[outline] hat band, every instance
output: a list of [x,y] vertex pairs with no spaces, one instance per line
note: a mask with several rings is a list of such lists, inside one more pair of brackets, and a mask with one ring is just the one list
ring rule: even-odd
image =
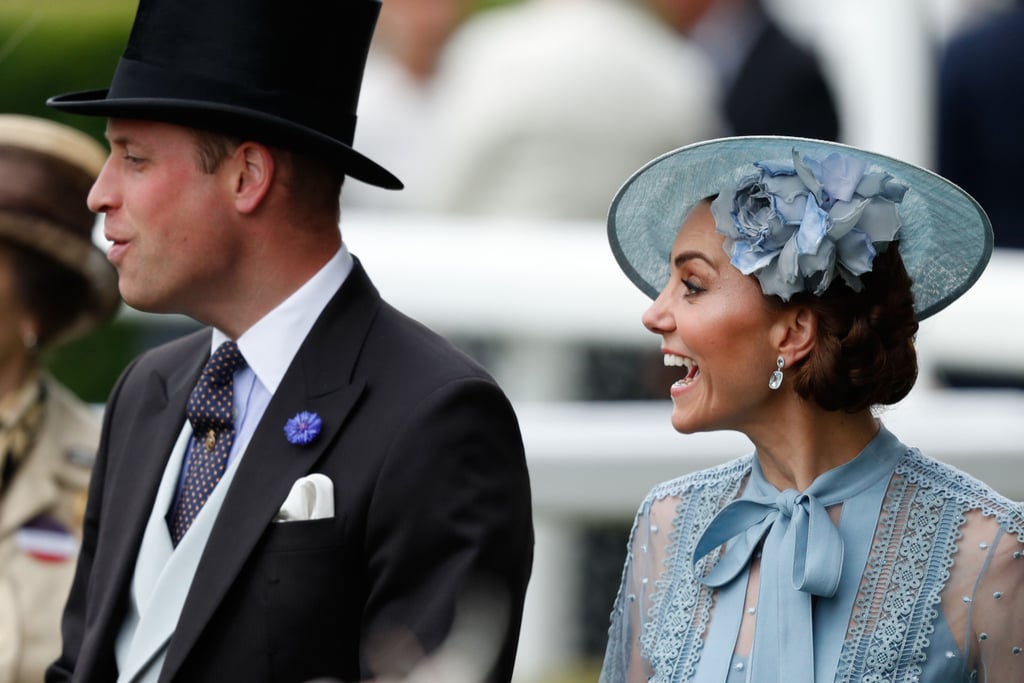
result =
[[[119,62],[106,97],[107,102],[122,100],[151,100],[153,109],[178,107],[199,111],[223,112],[258,121],[281,119],[283,123],[307,127],[348,144],[352,143],[356,122],[355,110],[356,104],[351,97],[339,95],[331,101],[329,90],[321,98],[314,99],[280,91],[241,86],[235,83],[210,79],[194,73],[185,73],[123,57]],[[339,114],[343,111],[350,111],[349,115]]]

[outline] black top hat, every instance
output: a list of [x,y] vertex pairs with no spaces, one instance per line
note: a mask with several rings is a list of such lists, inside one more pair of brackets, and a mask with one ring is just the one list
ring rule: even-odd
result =
[[351,177],[388,189],[400,189],[403,185],[393,174],[352,148],[358,100],[367,53],[380,8],[380,0],[215,0],[140,0],[132,31],[109,88],[54,96],[46,104],[57,109],[88,115],[156,120],[244,137],[321,158]]

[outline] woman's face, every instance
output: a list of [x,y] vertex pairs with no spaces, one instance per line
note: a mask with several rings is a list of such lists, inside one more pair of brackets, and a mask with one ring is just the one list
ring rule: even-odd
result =
[[0,246],[0,372],[9,369],[12,363],[21,364],[25,362],[29,355],[25,347],[24,336],[26,332],[32,331],[34,326],[30,317],[26,312],[16,289],[14,270],[11,260],[14,256],[10,251]]
[[781,323],[777,310],[772,309],[755,279],[744,275],[731,265],[723,247],[723,236],[716,232],[709,202],[701,202],[684,221],[672,247],[669,281],[643,317],[644,326],[661,337],[666,366],[678,367],[678,378],[668,389],[673,402],[672,424],[676,430],[686,433],[724,429],[732,429],[746,433],[759,422],[767,419],[763,408],[773,395],[767,384],[779,352],[771,343],[773,327]]

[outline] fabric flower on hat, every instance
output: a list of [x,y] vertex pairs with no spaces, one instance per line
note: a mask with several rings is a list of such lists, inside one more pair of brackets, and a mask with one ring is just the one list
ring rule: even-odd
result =
[[808,291],[821,296],[837,275],[856,292],[864,288],[859,276],[871,270],[879,246],[894,241],[901,225],[898,208],[908,187],[883,171],[867,171],[867,163],[858,157],[834,152],[821,160],[803,157],[794,148],[792,163],[764,161],[755,162],[753,171],[734,184],[722,189],[711,205],[717,231],[725,236],[724,247],[732,265],[745,274],[757,277],[765,294],[778,296],[787,302],[797,292]]

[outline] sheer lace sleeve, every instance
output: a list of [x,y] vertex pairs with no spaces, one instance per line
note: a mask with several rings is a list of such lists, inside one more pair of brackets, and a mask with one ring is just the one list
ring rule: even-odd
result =
[[648,619],[658,577],[663,568],[670,534],[670,526],[677,497],[658,499],[652,497],[647,499],[638,511],[630,537],[622,581],[612,612],[607,649],[599,683],[645,683],[652,674],[649,662],[641,652],[640,637]]
[[[1016,533],[1010,533],[1005,525],[997,525],[990,517],[985,524],[967,522],[961,552],[977,549],[983,558],[971,599],[969,625],[965,635],[965,647],[978,673],[978,680],[993,683],[1005,681],[1024,681],[1024,545]],[[980,527],[980,535],[971,527]]]
[[991,683],[1024,680],[1024,544],[1018,536],[1020,528],[1015,531],[1008,529],[1008,525],[973,510],[966,515],[943,600],[943,609],[961,648],[970,679]]

